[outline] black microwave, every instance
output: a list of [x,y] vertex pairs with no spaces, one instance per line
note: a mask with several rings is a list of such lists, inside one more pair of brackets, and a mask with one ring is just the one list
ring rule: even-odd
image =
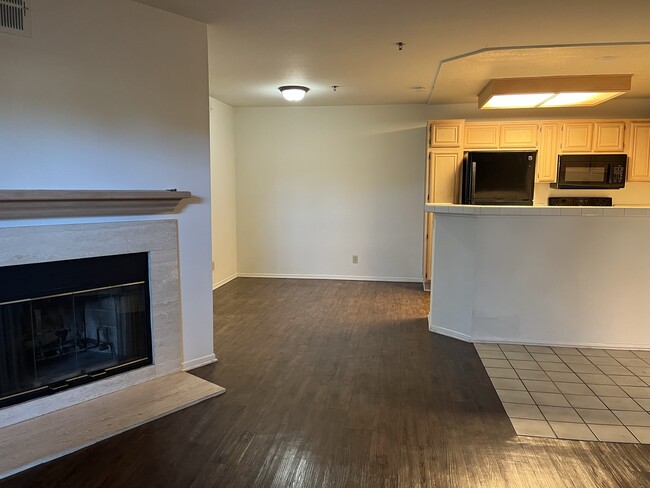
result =
[[626,154],[573,154],[558,156],[557,175],[557,182],[551,184],[551,188],[566,189],[619,189],[624,188],[626,176],[627,158]]

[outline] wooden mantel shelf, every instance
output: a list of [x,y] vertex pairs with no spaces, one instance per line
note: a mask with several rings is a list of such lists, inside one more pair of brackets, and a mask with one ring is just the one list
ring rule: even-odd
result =
[[172,212],[183,199],[188,199],[192,196],[190,192],[184,191],[162,190],[0,190],[0,219],[44,218],[78,216],[143,215]]

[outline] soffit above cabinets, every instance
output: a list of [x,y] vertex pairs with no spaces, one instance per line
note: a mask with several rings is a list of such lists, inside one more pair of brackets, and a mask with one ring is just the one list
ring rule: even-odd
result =
[[[650,41],[646,22],[650,15],[650,3],[646,0],[628,0],[625,4],[587,0],[530,2],[515,0],[496,0],[488,5],[478,0],[447,2],[436,0],[328,0],[248,0],[244,2],[221,0],[136,0],[141,3],[170,11],[208,24],[210,95],[232,106],[288,106],[278,91],[279,85],[307,85],[311,91],[299,105],[327,105],[476,103],[476,95],[490,78],[575,74],[634,73],[632,92],[625,97],[648,96],[647,55],[635,55],[619,43]],[[615,59],[610,62],[598,61],[588,51],[576,52],[579,57],[555,58],[558,48],[533,49],[529,46],[593,45],[599,43],[618,43],[596,50]],[[470,59],[464,59],[465,54],[485,50]],[[406,42],[401,52],[395,44],[399,41]],[[617,64],[631,64],[624,69]]]
[[579,46],[558,46],[527,48],[489,49],[442,61],[430,100],[430,104],[469,103],[476,103],[478,94],[492,78],[540,77],[553,76],[633,73],[631,90],[620,98],[650,99],[650,64],[639,60],[650,59],[650,42],[638,44],[618,44]]

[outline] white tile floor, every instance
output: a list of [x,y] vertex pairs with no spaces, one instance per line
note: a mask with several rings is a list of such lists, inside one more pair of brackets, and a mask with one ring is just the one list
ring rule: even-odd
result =
[[592,441],[617,442],[650,444],[650,359],[650,351],[614,350],[476,343],[475,347],[518,435]]

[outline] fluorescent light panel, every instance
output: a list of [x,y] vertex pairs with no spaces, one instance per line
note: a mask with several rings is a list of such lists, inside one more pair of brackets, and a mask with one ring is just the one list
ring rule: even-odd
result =
[[631,75],[591,75],[585,76],[500,79],[491,80],[478,96],[479,108],[484,109],[543,108],[551,107],[594,106],[626,93],[631,88]]
[[500,95],[493,95],[481,108],[491,109],[508,108],[528,108],[537,107],[554,96],[554,93],[542,93],[540,94],[522,94]]
[[619,92],[575,92],[559,93],[550,99],[541,104],[540,107],[552,107],[575,106],[594,106],[626,93],[621,91]]

